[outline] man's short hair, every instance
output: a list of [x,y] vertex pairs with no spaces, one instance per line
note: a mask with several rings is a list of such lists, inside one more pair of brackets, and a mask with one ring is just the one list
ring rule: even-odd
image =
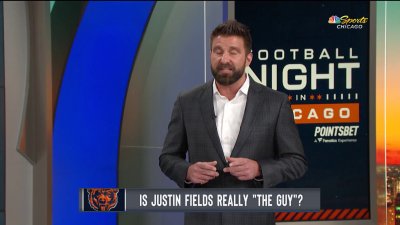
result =
[[212,45],[212,41],[218,36],[237,36],[242,37],[244,41],[245,49],[249,52],[251,51],[252,45],[252,40],[250,32],[250,29],[245,25],[235,20],[229,20],[219,25],[215,28],[211,34],[210,40],[210,44]]

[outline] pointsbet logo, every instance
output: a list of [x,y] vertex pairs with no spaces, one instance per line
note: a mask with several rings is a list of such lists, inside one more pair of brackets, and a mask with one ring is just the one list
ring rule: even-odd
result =
[[354,18],[347,15],[346,15],[339,17],[336,15],[331,15],[333,16],[329,17],[328,22],[330,24],[335,24],[337,29],[363,29],[363,25],[367,24],[368,22],[368,18],[363,16],[364,17]]

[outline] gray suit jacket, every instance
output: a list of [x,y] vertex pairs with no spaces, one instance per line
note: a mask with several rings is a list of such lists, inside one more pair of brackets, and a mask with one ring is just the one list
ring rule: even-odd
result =
[[[253,180],[247,181],[240,181],[229,174],[225,174],[222,170],[227,166],[216,128],[213,104],[212,80],[207,83],[179,96],[175,102],[167,134],[159,161],[160,168],[166,175],[177,183],[179,187],[226,188],[253,188],[272,187],[282,182],[299,178],[307,171],[307,164],[298,131],[294,122],[293,113],[286,95],[256,83],[250,79],[250,84],[245,111],[237,140],[231,154],[232,157],[242,157],[256,160],[262,168],[263,182]],[[185,224],[217,225],[224,224],[230,225],[241,224],[245,225],[258,224],[274,224],[273,213],[185,213]],[[187,171],[190,164],[198,162],[205,162],[217,160],[217,170],[221,175],[204,185],[185,185],[185,180]],[[188,151],[188,161],[185,159]]]

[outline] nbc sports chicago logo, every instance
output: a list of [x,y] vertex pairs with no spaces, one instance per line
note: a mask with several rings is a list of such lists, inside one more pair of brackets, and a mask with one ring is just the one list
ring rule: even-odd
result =
[[336,15],[331,15],[328,20],[328,24],[336,25],[336,28],[339,29],[363,29],[363,25],[367,24],[368,20],[368,18],[363,16],[364,17],[354,18],[347,15],[346,15],[339,17]]

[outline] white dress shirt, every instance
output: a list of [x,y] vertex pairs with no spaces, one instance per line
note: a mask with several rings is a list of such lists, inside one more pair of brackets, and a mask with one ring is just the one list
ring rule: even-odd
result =
[[216,118],[215,120],[218,133],[221,144],[225,157],[230,157],[232,151],[239,133],[244,113],[247,100],[247,96],[249,87],[249,78],[245,74],[246,78],[245,82],[236,94],[234,98],[229,101],[226,97],[221,95],[218,90],[214,79],[213,84],[213,102]]

